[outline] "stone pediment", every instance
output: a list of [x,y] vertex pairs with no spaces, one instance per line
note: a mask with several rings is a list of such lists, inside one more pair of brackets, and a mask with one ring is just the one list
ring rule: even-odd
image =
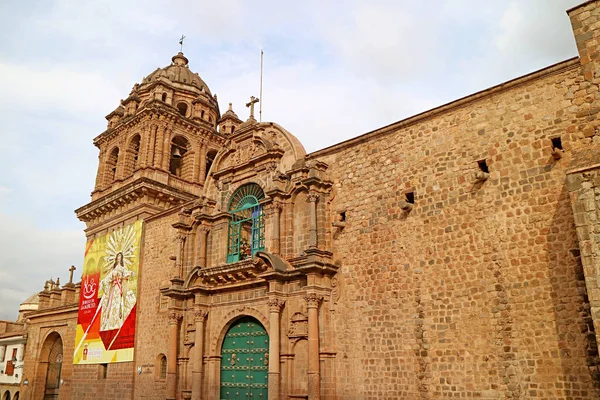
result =
[[274,254],[263,252],[258,252],[254,258],[232,263],[209,268],[203,268],[197,267],[192,270],[188,276],[184,284],[184,288],[189,289],[196,287],[204,289],[216,289],[233,287],[242,284],[242,285],[260,283],[265,282],[269,275],[276,274],[284,275],[288,277],[298,276],[298,272],[294,270],[292,266],[280,257]]

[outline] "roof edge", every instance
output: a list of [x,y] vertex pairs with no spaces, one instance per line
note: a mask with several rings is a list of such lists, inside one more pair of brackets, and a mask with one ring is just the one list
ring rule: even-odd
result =
[[417,114],[374,130],[307,154],[311,158],[320,157],[367,141],[394,131],[399,128],[409,126],[417,123],[421,121],[444,113],[448,111],[502,92],[513,88],[547,76],[562,72],[580,65],[579,57],[576,56],[530,73],[499,84],[463,97],[442,105]]
[[574,11],[580,8],[587,6],[587,5],[595,2],[599,0],[587,0],[580,4],[570,8],[566,10],[566,13],[569,14],[573,11]]

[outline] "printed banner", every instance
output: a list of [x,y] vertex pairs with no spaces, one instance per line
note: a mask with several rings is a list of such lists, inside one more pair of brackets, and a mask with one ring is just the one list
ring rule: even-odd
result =
[[86,245],[80,295],[75,347],[73,364],[94,364],[133,361],[140,247],[143,223],[141,220],[99,238],[89,241]]

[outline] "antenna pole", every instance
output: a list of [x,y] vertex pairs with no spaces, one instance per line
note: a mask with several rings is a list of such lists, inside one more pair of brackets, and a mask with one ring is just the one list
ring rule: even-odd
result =
[[263,51],[261,48],[261,53],[260,82],[259,99],[260,97],[259,108],[259,122],[262,122],[262,106],[264,102],[263,97]]

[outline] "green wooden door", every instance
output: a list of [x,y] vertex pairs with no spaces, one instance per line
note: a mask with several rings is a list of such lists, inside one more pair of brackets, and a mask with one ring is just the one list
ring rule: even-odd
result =
[[257,399],[267,399],[268,387],[268,358],[269,338],[264,328],[256,319],[249,317],[243,317],[231,326],[224,339],[222,348],[220,400]]

